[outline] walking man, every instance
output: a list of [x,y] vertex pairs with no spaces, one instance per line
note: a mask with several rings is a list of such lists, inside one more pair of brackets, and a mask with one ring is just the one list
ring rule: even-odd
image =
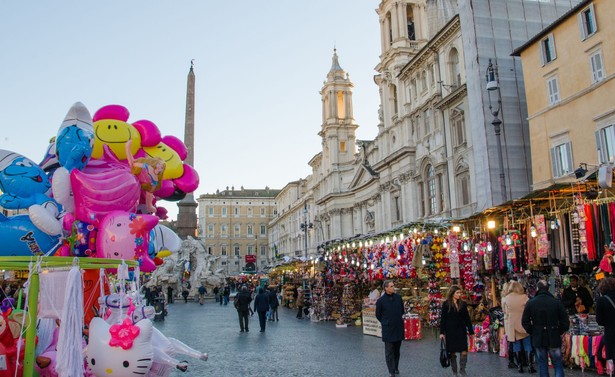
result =
[[230,294],[230,286],[228,285],[227,284],[224,288],[223,292],[224,300],[224,305],[227,305],[229,300]]
[[199,301],[200,305],[203,305],[204,303],[205,296],[206,292],[206,288],[204,286],[202,282],[200,286],[198,289],[199,297]]
[[260,332],[265,332],[266,324],[266,314],[270,307],[269,300],[269,296],[262,287],[260,287],[254,301],[254,310],[258,313],[260,328]]
[[248,291],[247,287],[243,286],[240,292],[236,294],[234,301],[235,307],[237,310],[239,319],[240,327],[240,332],[249,332],[249,317],[250,303],[252,300],[250,293]]
[[385,294],[380,297],[376,304],[376,317],[382,326],[382,340],[385,345],[385,357],[390,377],[395,377],[399,372],[398,368],[399,364],[401,344],[404,338],[404,325],[403,320],[404,308],[402,299],[400,295],[395,293],[394,281],[386,280],[383,285]]
[[563,377],[564,373],[561,348],[562,344],[561,335],[569,329],[569,319],[565,309],[561,301],[557,300],[548,290],[548,283],[544,280],[540,280],[537,285],[538,291],[537,295],[526,304],[522,318],[522,325],[527,333],[531,334],[532,340],[532,344],[536,351],[539,367],[540,377],[549,377],[549,366],[548,356],[550,356],[555,372],[555,377]]
[[216,285],[213,290],[215,297],[215,299],[217,303],[221,301],[219,295],[219,287],[220,286]]

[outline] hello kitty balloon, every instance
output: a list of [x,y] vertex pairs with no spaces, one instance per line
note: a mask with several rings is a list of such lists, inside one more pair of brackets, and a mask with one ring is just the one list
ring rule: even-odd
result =
[[128,318],[120,324],[110,325],[101,318],[95,317],[90,324],[90,338],[86,353],[89,369],[97,377],[130,377],[147,374],[152,365],[153,355],[152,337],[153,329],[152,322],[146,319],[134,324]]

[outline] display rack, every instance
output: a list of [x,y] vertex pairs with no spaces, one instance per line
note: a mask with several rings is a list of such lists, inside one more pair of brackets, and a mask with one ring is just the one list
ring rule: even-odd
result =
[[117,268],[118,265],[124,263],[130,267],[134,267],[138,266],[138,261],[130,260],[126,261],[122,260],[93,258],[59,257],[55,256],[49,257],[25,257],[7,256],[5,257],[0,257],[0,269],[9,270],[29,270],[30,274],[27,301],[27,323],[32,324],[27,327],[25,336],[24,367],[23,372],[24,376],[34,376],[36,326],[38,306],[39,282],[39,273],[45,269],[62,268],[76,266],[82,269],[86,269]]

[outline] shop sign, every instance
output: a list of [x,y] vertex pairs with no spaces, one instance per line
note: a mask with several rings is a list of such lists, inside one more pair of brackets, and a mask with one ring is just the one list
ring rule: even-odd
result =
[[255,263],[257,258],[256,255],[245,255],[245,262],[248,263]]
[[375,307],[367,307],[362,310],[363,326],[363,333],[366,335],[370,335],[380,337],[382,337],[382,331],[380,322],[377,319],[375,313]]

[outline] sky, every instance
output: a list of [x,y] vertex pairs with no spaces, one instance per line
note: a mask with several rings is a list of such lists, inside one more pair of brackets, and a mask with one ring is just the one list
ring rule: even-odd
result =
[[[301,0],[223,1],[201,0],[165,1],[51,1],[18,1],[0,2],[0,33],[2,62],[0,72],[0,148],[17,152],[37,162],[42,160],[50,138],[55,135],[68,110],[75,101],[84,103],[92,115],[101,107],[110,104],[120,104],[130,109],[130,121],[148,119],[157,124],[163,134],[184,138],[187,75],[193,58],[196,82],[194,166],[201,178],[195,196],[231,187],[282,189],[288,182],[307,177],[312,172],[307,162],[321,150],[321,139],[318,135],[322,122],[321,97],[319,93],[330,67],[335,45],[341,66],[354,84],[353,100],[357,139],[373,139],[377,133],[379,94],[373,79],[380,52],[380,35],[376,0]],[[175,203],[159,202],[174,219],[178,211]]]

